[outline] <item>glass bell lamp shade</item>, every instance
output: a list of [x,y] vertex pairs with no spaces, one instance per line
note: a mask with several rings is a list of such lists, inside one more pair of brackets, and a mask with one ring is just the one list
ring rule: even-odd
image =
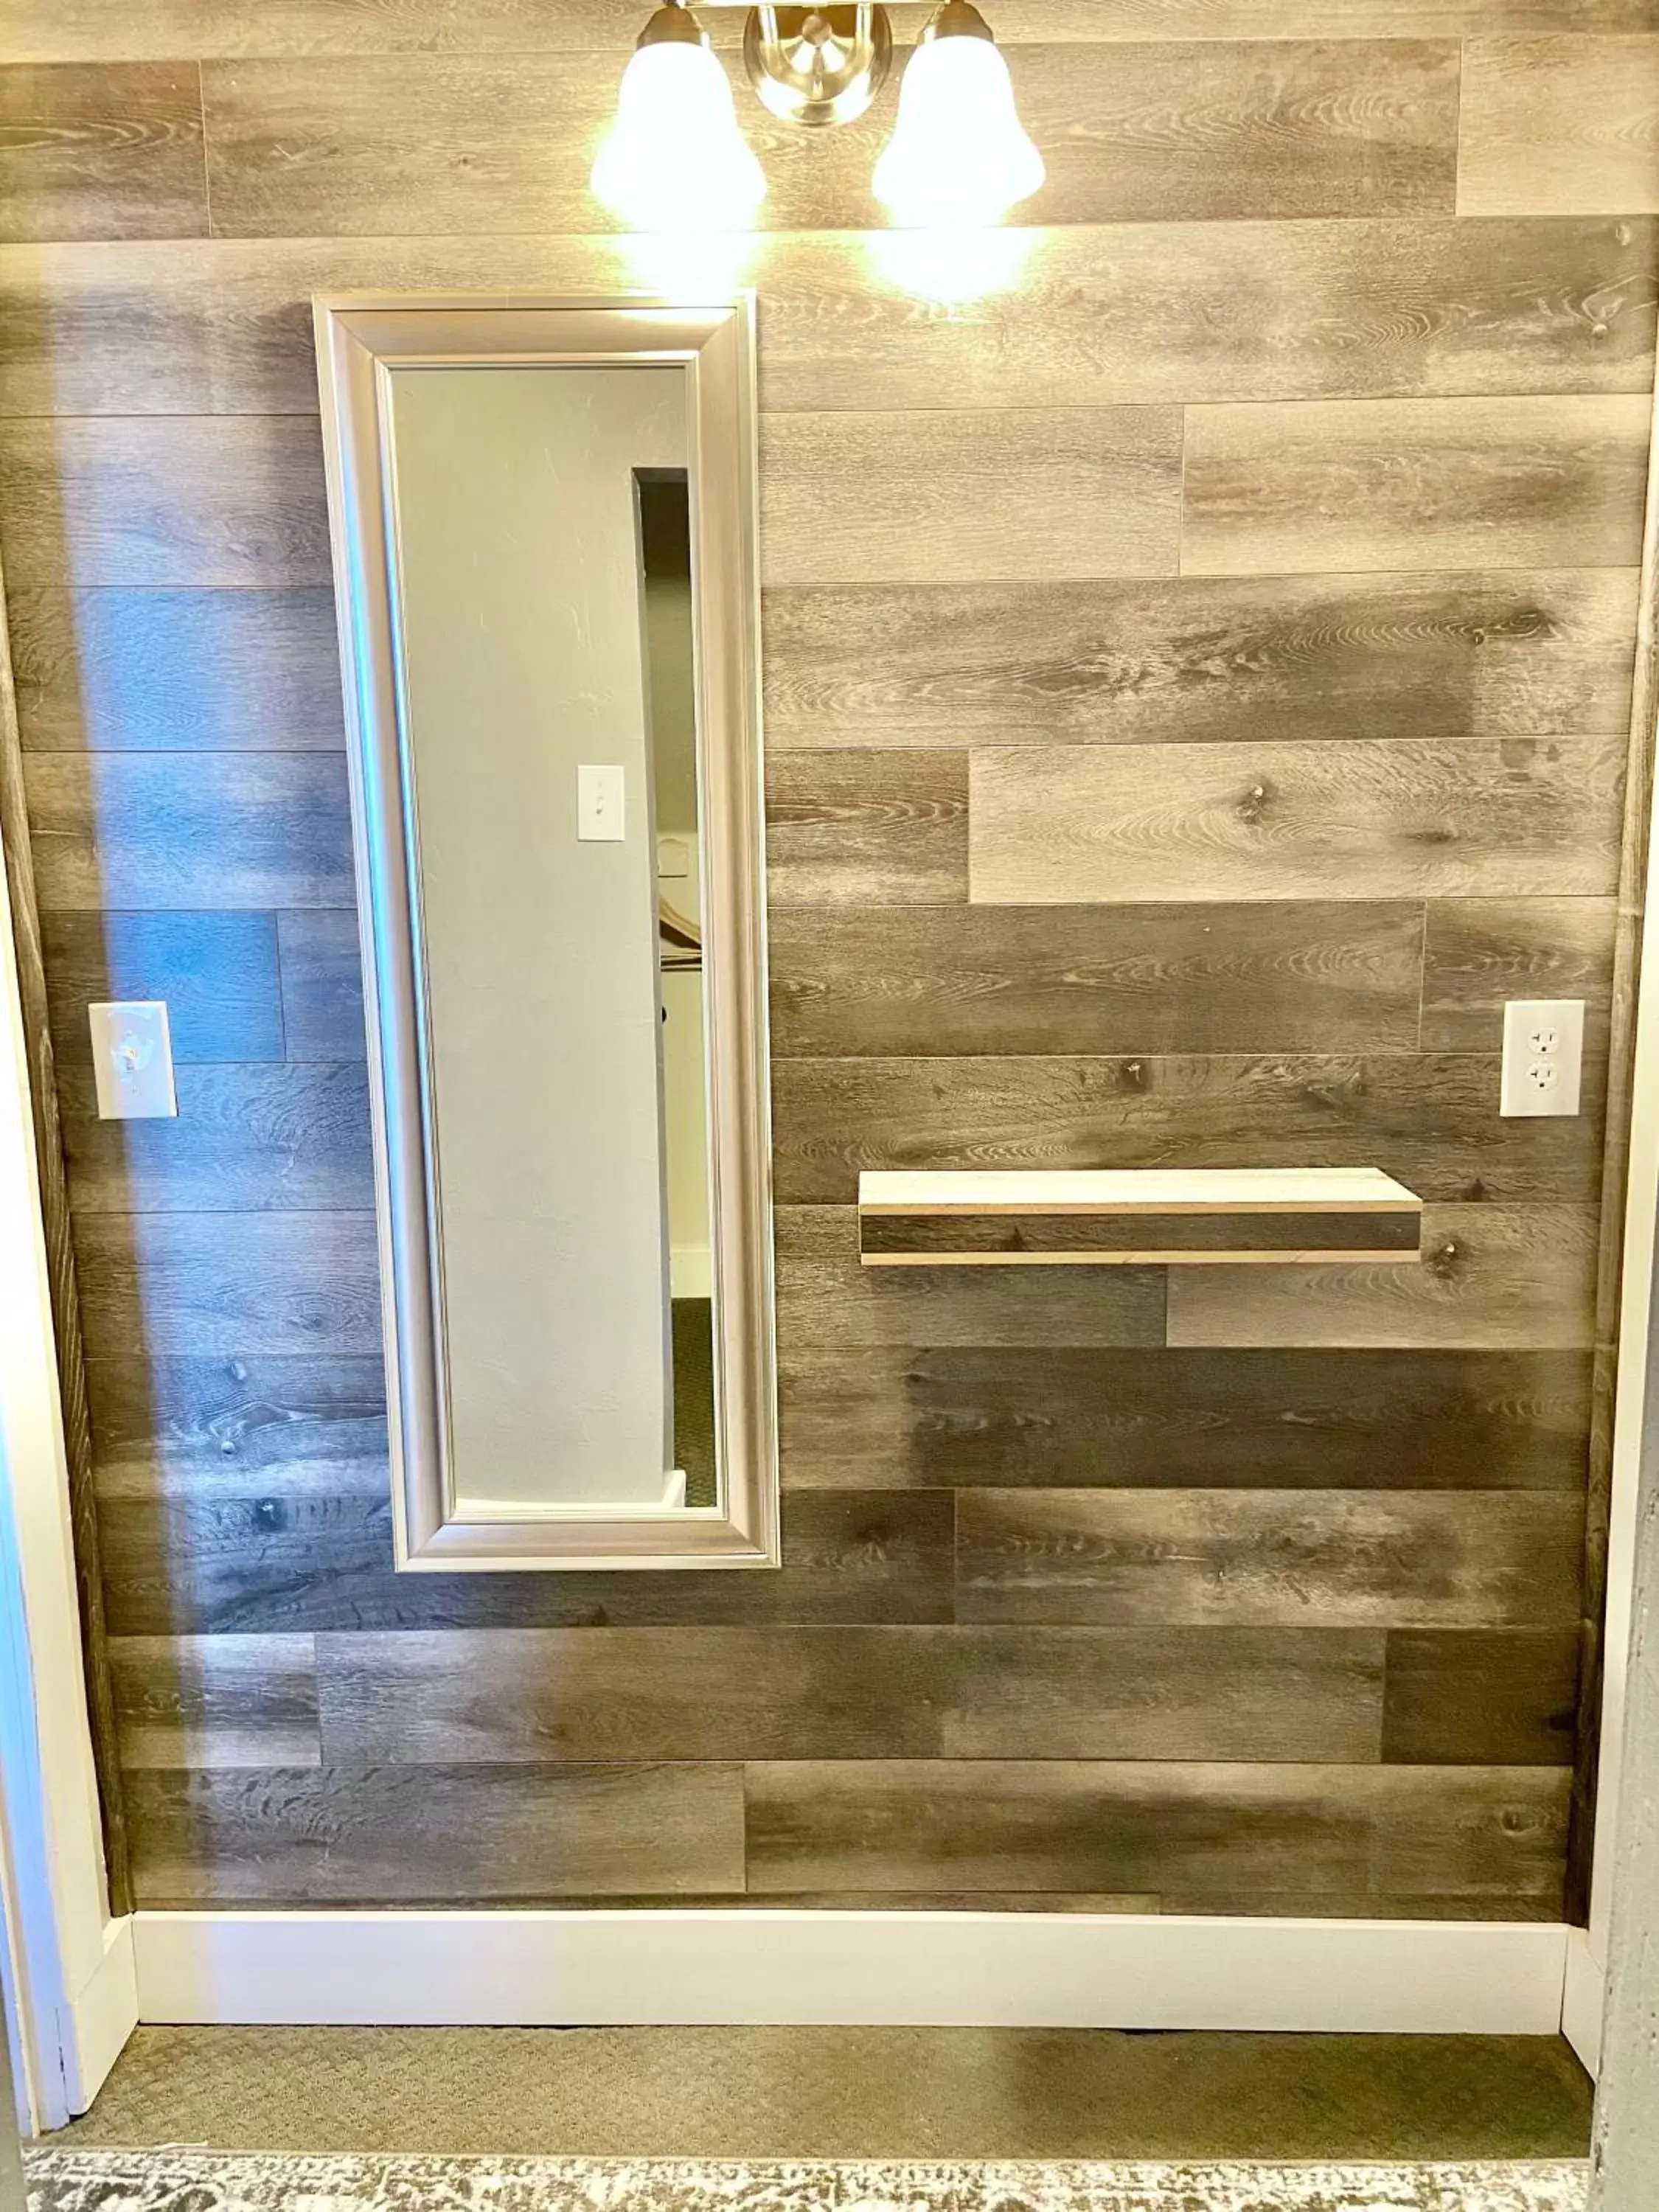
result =
[[[600,149],[590,178],[596,198],[629,228],[642,231],[746,228],[767,191],[763,171],[738,128],[731,88],[721,65],[693,26],[689,36],[677,27],[655,38],[651,25],[623,76],[615,120]],[[679,8],[665,8],[653,22],[666,17],[690,25],[690,17]]]
[[896,127],[874,171],[873,191],[899,223],[915,226],[991,224],[1040,187],[1046,176],[1042,156],[1019,122],[1007,64],[990,38],[981,31],[927,37],[911,56],[902,79]]

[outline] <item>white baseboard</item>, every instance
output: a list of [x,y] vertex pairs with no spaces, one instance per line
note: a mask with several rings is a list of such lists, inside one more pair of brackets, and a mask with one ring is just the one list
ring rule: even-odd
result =
[[1569,1930],[1565,1967],[1562,2032],[1589,2073],[1594,2077],[1599,2075],[1606,1992],[1606,1965],[1594,1957],[1588,1931],[1576,1927]]
[[102,1959],[88,1981],[59,2016],[59,2039],[70,2112],[77,2114],[88,2110],[140,2018],[133,1919],[129,1916],[106,1923]]
[[1336,2032],[1559,2033],[1569,1929],[1561,1925],[1031,1914],[735,1911],[142,1911],[134,1917],[140,2019],[149,2022],[429,2025],[822,2024],[1096,2027]]

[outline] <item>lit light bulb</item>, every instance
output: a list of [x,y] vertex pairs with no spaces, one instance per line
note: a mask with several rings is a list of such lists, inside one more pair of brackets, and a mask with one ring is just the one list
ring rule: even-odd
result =
[[1041,155],[1019,122],[1007,65],[976,12],[960,0],[948,0],[904,70],[895,131],[875,168],[872,190],[899,222],[909,225],[983,225],[998,222],[1013,205],[1041,187],[1046,173]]
[[616,118],[599,150],[590,180],[596,197],[631,228],[649,231],[700,229],[741,230],[750,225],[767,189],[761,165],[740,133],[727,76],[686,9],[669,5],[653,15],[622,78]]

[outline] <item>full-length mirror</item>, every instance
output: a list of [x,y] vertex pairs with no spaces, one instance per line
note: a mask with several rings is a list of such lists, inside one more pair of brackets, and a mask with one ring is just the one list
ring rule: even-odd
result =
[[751,307],[532,306],[354,298],[319,301],[317,313],[374,1063],[382,1272],[400,1565],[409,1567],[769,1565],[776,1558],[756,616]]

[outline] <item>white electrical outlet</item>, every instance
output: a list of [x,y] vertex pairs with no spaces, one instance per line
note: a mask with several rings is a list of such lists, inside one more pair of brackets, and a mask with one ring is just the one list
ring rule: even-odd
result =
[[107,1119],[173,1117],[178,1113],[167,1006],[162,1001],[94,1002],[88,1010],[99,1117]]
[[1573,1116],[1579,1113],[1584,1011],[1583,1000],[1561,1001],[1510,1001],[1505,1006],[1500,1112],[1506,1117]]

